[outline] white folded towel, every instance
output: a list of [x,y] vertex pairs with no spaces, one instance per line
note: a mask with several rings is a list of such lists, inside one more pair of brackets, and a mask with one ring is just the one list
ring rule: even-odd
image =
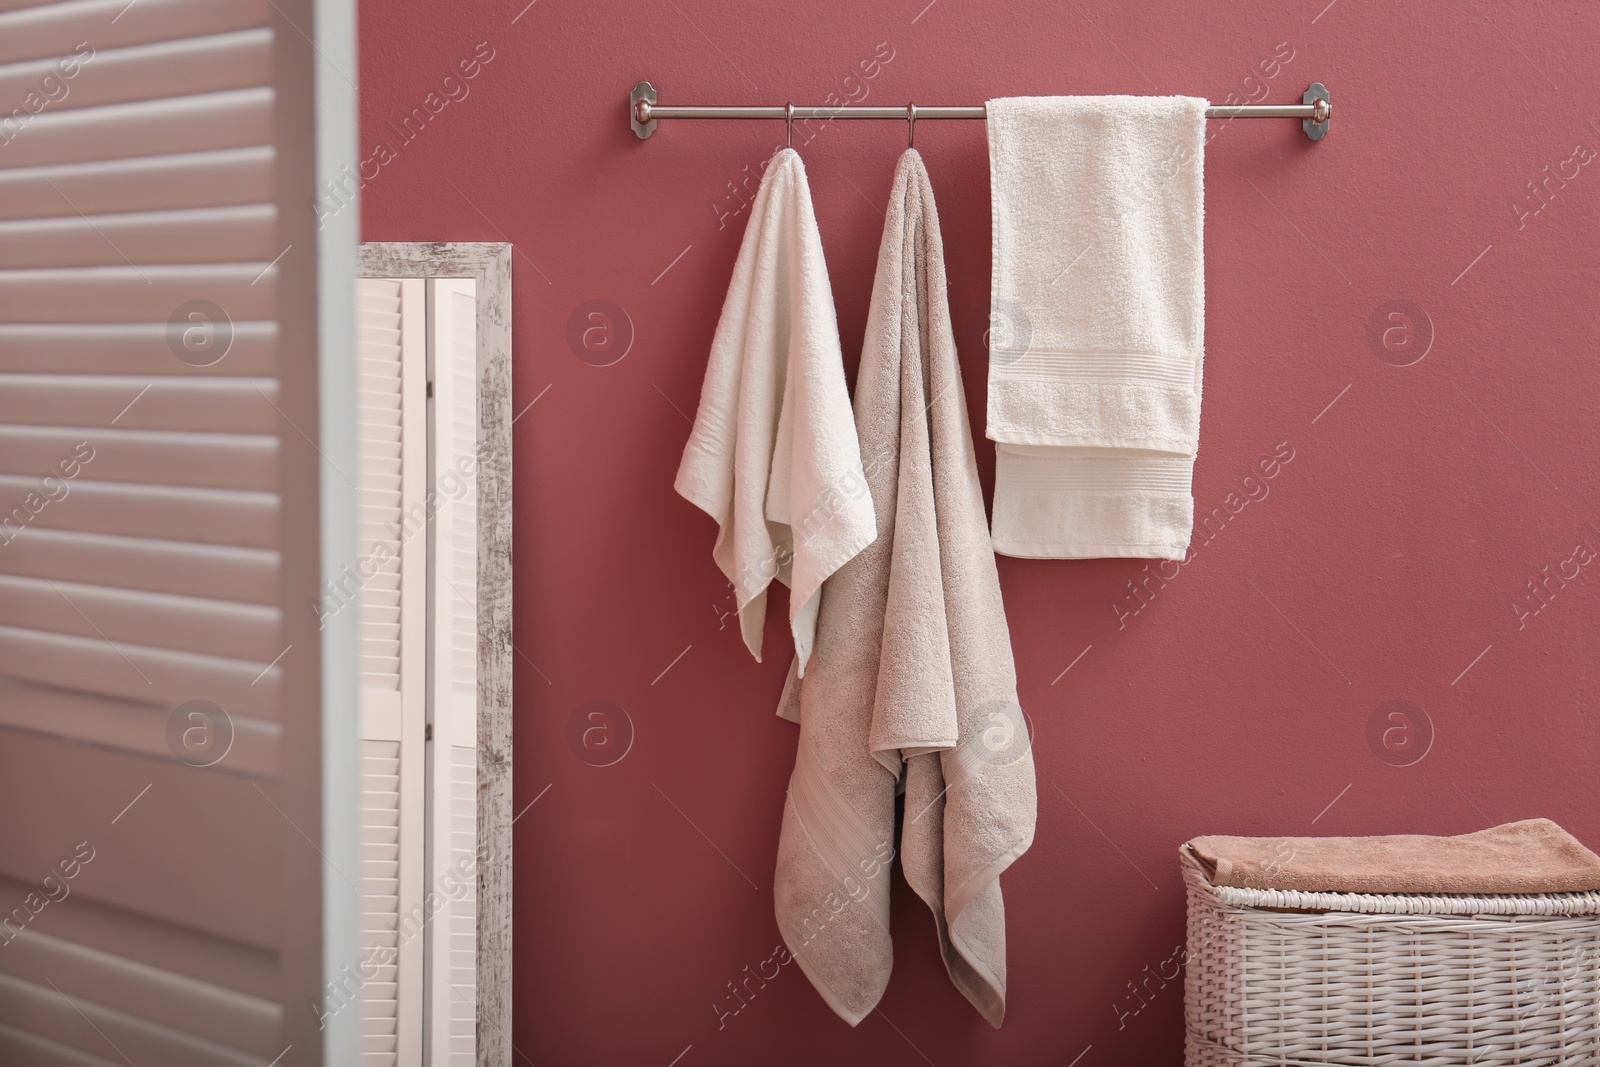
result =
[[799,672],[803,674],[812,649],[822,582],[876,537],[875,511],[866,484],[843,365],[833,299],[804,168],[798,153],[784,148],[771,159],[753,205],[713,343],[697,417],[675,481],[675,490],[714,518],[720,527],[712,556],[734,587],[744,642],[760,661],[767,588],[774,577],[791,587],[790,616]]
[[1202,160],[1206,100],[1186,96],[992,99],[987,105],[993,216],[992,319],[987,436],[997,442],[997,471],[992,533],[995,549],[1009,555],[1064,558],[1124,556],[1183,559],[1194,521],[1190,482],[1198,441],[1203,347]]

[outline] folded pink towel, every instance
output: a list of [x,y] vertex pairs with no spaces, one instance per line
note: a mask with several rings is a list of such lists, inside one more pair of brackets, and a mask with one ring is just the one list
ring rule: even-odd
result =
[[1447,837],[1412,835],[1357,837],[1266,837],[1198,836],[1186,844],[1202,863],[1213,885],[1318,892],[1484,894],[1535,894],[1600,890],[1600,858],[1557,824],[1544,818],[1510,823],[1469,834]]

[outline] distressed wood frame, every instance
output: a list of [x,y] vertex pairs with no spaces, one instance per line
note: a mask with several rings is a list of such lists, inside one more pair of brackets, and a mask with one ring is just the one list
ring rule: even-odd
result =
[[477,1066],[512,1067],[512,671],[511,290],[511,245],[507,243],[436,243],[362,243],[358,274],[363,278],[473,278],[476,282],[478,420],[477,511],[478,547],[477,600],[478,631],[477,816],[479,860],[477,868]]

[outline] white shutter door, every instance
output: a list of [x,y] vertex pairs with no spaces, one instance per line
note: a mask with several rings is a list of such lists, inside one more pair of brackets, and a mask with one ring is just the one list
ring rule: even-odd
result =
[[475,1063],[476,1032],[477,666],[477,497],[476,488],[477,432],[475,283],[471,280],[441,279],[428,282],[432,290],[433,414],[433,483],[439,503],[434,526],[434,604],[431,699],[433,739],[429,754],[432,780],[430,889],[439,895],[440,908],[430,928],[430,1064],[469,1067]]
[[424,282],[368,279],[358,282],[358,428],[360,512],[358,574],[362,652],[362,945],[363,961],[362,1046],[364,1067],[420,1067],[422,1042],[424,839],[424,764],[426,608],[426,329]]
[[322,413],[340,404],[318,361],[319,342],[347,314],[319,295],[318,255],[340,256],[308,207],[316,193],[314,47],[296,28],[320,34],[310,0],[7,0],[0,4],[0,811],[0,1064],[322,1065],[322,1004],[327,907],[338,913],[354,862],[324,823],[324,752],[339,749],[338,729],[324,733],[323,698],[349,665],[326,661],[316,613],[326,530],[351,523],[338,479],[352,464],[324,434]]

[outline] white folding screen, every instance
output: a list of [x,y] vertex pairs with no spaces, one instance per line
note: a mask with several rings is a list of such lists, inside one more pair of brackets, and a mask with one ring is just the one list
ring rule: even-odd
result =
[[324,753],[341,734],[322,703],[351,665],[324,660],[323,646],[347,619],[321,624],[326,532],[355,504],[344,451],[323,433],[342,401],[321,375],[318,345],[338,328],[339,310],[318,276],[319,264],[353,258],[352,219],[316,220],[318,151],[316,93],[339,46],[312,44],[348,5],[304,0],[0,0],[0,812],[0,1064],[322,1065],[329,1038],[352,1024],[329,989],[327,913],[338,910],[356,863],[326,826]]
[[438,1067],[471,1067],[475,1058],[477,937],[476,918],[477,798],[476,780],[478,712],[477,513],[478,410],[475,282],[463,279],[431,279],[432,427],[432,470],[438,508],[434,525],[434,558],[431,710],[429,887],[439,894],[439,910],[429,930],[429,1062]]
[[363,1063],[369,1067],[472,1067],[476,1050],[477,636],[476,354],[475,287],[471,280],[365,279],[360,282],[359,427],[361,519],[359,601],[362,646],[363,892]]

